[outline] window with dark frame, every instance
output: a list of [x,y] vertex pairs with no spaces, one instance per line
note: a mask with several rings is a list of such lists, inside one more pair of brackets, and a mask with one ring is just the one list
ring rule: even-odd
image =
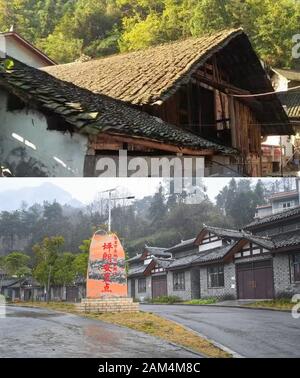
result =
[[173,289],[174,291],[178,291],[185,290],[185,272],[176,272],[174,273],[173,274]]
[[212,288],[224,287],[224,267],[222,266],[215,266],[213,267],[209,267],[208,270],[208,285],[211,289]]
[[143,293],[146,292],[146,279],[144,278],[140,278],[138,281],[138,291],[139,293]]
[[296,282],[300,282],[300,253],[295,255],[294,255],[293,259],[294,273],[294,281]]

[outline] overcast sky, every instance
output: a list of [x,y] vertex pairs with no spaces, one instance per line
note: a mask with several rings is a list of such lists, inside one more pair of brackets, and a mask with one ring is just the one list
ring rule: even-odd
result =
[[[99,192],[118,187],[118,190],[128,192],[138,198],[142,198],[145,196],[154,194],[162,179],[150,178],[118,178],[114,179],[108,178],[6,178],[8,179],[2,178],[0,181],[0,201],[1,199],[1,192],[4,191],[16,189],[20,189],[24,187],[34,187],[39,186],[45,182],[49,182],[58,186],[70,193],[73,197],[86,204],[92,201]],[[212,201],[216,196],[223,187],[228,184],[231,178],[204,178],[204,183],[208,189],[207,193]],[[256,183],[257,179],[250,179],[254,183]]]

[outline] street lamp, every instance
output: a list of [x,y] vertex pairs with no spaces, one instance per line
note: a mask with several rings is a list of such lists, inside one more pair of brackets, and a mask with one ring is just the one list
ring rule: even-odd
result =
[[112,193],[116,191],[117,189],[118,188],[113,188],[115,189],[112,189],[101,192],[99,193],[109,193],[109,198],[108,209],[109,213],[108,218],[108,232],[111,232],[111,217],[112,205],[112,201],[121,200],[130,200],[135,199],[135,196],[129,196],[116,198],[112,198]]

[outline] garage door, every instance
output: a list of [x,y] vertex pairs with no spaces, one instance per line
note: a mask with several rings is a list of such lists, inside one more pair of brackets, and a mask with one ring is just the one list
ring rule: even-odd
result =
[[273,277],[272,260],[267,260],[263,261],[255,262],[244,264],[237,264],[237,274],[238,296],[239,299],[272,299],[274,296],[273,281]]
[[164,276],[156,276],[152,277],[152,298],[156,298],[162,296],[167,296],[167,279],[166,275],[162,275]]

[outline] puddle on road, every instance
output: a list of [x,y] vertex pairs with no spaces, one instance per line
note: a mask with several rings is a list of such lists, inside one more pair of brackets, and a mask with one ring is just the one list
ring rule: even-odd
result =
[[29,311],[11,312],[8,310],[6,314],[6,317],[19,318],[47,318],[58,317],[62,315],[63,314],[55,313],[51,313],[39,312]]

